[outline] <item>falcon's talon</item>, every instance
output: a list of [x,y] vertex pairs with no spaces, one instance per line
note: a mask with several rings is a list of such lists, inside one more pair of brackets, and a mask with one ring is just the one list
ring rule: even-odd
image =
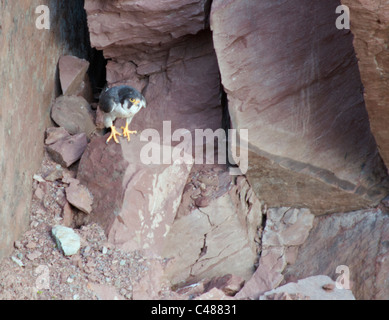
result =
[[125,127],[121,127],[121,128],[123,131],[123,137],[127,137],[127,141],[130,141],[130,134],[136,134],[137,132],[136,130],[132,131],[128,129],[128,124],[127,122]]
[[122,136],[122,134],[117,131],[115,127],[115,126],[112,125],[111,128],[111,133],[107,140],[106,139],[106,143],[107,143],[113,138],[116,143],[120,143],[119,142],[117,138],[116,135]]

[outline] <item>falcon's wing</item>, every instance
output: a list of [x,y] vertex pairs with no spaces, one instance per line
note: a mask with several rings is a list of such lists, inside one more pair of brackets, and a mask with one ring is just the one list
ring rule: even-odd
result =
[[115,93],[112,89],[108,89],[101,94],[99,101],[100,108],[103,112],[108,113],[109,113],[114,109],[117,99],[117,97],[115,97],[116,91]]

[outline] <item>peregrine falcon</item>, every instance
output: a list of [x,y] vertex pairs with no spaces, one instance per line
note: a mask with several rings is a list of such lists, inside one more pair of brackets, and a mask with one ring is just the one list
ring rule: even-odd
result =
[[116,143],[119,143],[116,135],[122,136],[122,134],[118,132],[112,122],[117,118],[126,118],[126,126],[121,128],[123,131],[123,135],[130,142],[130,134],[138,133],[135,131],[130,131],[128,127],[134,116],[142,107],[146,107],[146,101],[143,95],[138,91],[130,86],[120,85],[105,90],[101,93],[99,101],[100,108],[103,112],[103,119],[105,128],[111,127],[111,133],[106,142],[107,143],[113,138]]

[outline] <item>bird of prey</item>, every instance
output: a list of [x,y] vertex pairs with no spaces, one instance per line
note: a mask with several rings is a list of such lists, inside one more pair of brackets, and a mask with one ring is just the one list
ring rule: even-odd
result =
[[143,95],[138,91],[130,86],[120,85],[105,90],[101,93],[99,102],[100,108],[103,112],[103,121],[106,128],[111,127],[111,133],[106,142],[107,144],[112,138],[117,144],[119,142],[116,136],[122,136],[122,134],[118,132],[112,122],[117,118],[126,118],[126,126],[121,128],[123,131],[123,137],[126,137],[129,142],[130,140],[130,134],[138,133],[135,131],[130,131],[128,127],[134,116],[142,107],[146,107],[146,101]]

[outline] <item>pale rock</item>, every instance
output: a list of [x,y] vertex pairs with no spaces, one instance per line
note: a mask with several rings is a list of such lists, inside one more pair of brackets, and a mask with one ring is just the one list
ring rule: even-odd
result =
[[315,218],[312,228],[307,239],[299,248],[294,264],[289,264],[283,272],[286,282],[296,281],[316,274],[327,275],[335,280],[343,274],[346,278],[346,283],[351,289],[356,299],[366,299],[385,300],[389,299],[389,288],[387,284],[389,280],[389,252],[388,248],[389,238],[389,222],[388,209],[383,206],[379,208],[327,215]]
[[24,263],[19,259],[14,256],[13,257],[12,255],[11,260],[16,263],[19,267],[24,267]]
[[75,233],[73,229],[63,226],[59,225],[57,225],[52,228],[52,234],[56,242],[59,249],[63,252],[65,256],[70,256],[76,254],[80,248],[81,242],[79,235]]
[[176,218],[168,234],[164,245],[163,256],[169,259],[173,259],[166,269],[167,276],[172,284],[181,285],[186,282],[196,282],[204,278],[210,278],[223,276],[227,274],[233,274],[247,280],[252,276],[259,249],[257,242],[258,232],[262,219],[261,205],[254,193],[250,193],[250,187],[245,179],[239,179],[237,185],[233,185],[228,191],[213,200],[207,207],[195,209],[181,216]]
[[[374,138],[370,131],[370,125],[363,98],[361,80],[352,42],[352,34],[347,30],[339,30],[335,27],[337,0],[325,1],[296,0],[280,3],[276,1],[224,0],[213,0],[212,5],[210,23],[223,86],[227,96],[232,128],[249,132],[247,147],[241,142],[238,152],[248,157],[248,167],[245,173],[255,193],[271,207],[287,206],[309,208],[315,214],[355,210],[376,205],[388,194],[388,173],[380,158]],[[371,58],[370,65],[377,77],[376,66]],[[374,100],[381,100],[381,95],[376,93]],[[370,18],[362,22],[370,25]],[[376,110],[376,102],[371,108]],[[382,32],[377,38],[384,37]],[[365,42],[361,41],[361,46],[365,46]],[[376,22],[372,28],[377,28]]]
[[195,300],[233,300],[234,298],[227,295],[221,290],[217,288],[212,288],[211,290],[195,298]]
[[[356,300],[351,290],[337,288],[336,284],[332,279],[327,276],[323,275],[316,275],[318,276],[313,276],[297,281],[297,283],[292,282],[265,293],[258,298],[261,300],[266,300],[275,294],[285,293],[292,297],[295,296],[306,297],[310,300]],[[322,287],[330,284],[333,286],[333,290],[326,290]],[[294,300],[293,298],[290,300]]]
[[42,253],[38,251],[35,251],[26,255],[27,258],[32,261],[36,259],[40,256],[42,255]]
[[370,0],[360,0],[356,1],[348,0],[341,0],[342,4],[347,5],[350,10],[351,23],[350,28],[353,35],[353,42],[357,57],[360,74],[363,85],[364,98],[369,117],[370,125],[379,149],[381,155],[387,167],[389,166],[389,138],[388,131],[389,115],[387,111],[387,106],[389,103],[388,80],[389,66],[389,53],[387,49],[387,35],[389,24],[389,3],[384,1],[379,2]]

